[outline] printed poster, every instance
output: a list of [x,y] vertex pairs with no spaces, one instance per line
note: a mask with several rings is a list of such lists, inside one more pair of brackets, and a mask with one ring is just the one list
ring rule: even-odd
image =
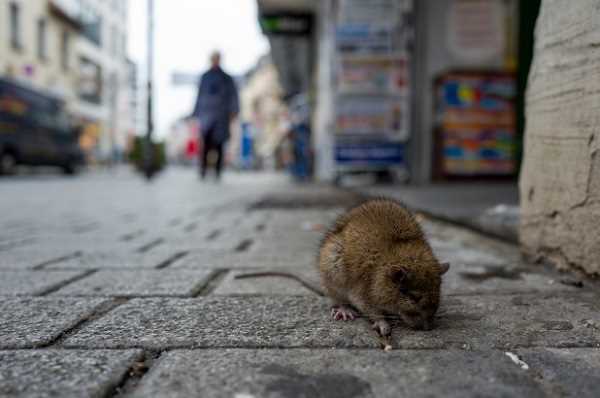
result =
[[341,136],[346,135],[369,137],[378,137],[385,136],[392,139],[399,140],[406,140],[408,137],[408,126],[409,120],[405,105],[405,101],[401,98],[376,97],[368,96],[346,96],[338,98],[337,104],[336,121],[336,133]]
[[405,55],[391,55],[389,56],[373,56],[369,57],[361,56],[350,56],[342,57],[338,77],[338,92],[346,94],[361,94],[408,95],[409,91],[409,72],[408,57]]
[[438,115],[441,145],[441,158],[442,174],[450,176],[505,175],[513,175],[516,171],[516,117],[514,100],[516,92],[515,81],[513,75],[503,74],[451,73],[441,78],[437,89],[438,101]]
[[413,40],[413,0],[339,0],[336,31],[337,67],[336,73],[337,95],[335,118],[336,149],[335,156],[336,164],[345,166],[349,165],[363,169],[378,167],[401,166],[405,164],[404,147],[410,133],[410,51]]

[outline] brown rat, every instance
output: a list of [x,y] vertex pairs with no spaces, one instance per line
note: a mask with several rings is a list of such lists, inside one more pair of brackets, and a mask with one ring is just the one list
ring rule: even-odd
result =
[[363,203],[340,216],[326,233],[320,245],[318,267],[324,292],[297,275],[285,272],[263,272],[238,275],[236,279],[272,276],[292,278],[319,295],[327,295],[333,299],[332,316],[335,320],[353,320],[357,315],[355,309],[372,320],[374,328],[382,336],[389,336],[392,331],[385,317],[399,317],[412,328],[430,329],[439,304],[440,296],[441,277],[449,268],[448,263],[438,263],[418,223],[410,212],[398,202],[388,199],[374,199]]
[[334,301],[332,312],[334,319],[352,320],[356,316],[355,309],[372,320],[375,328],[382,336],[388,336],[392,331],[385,317],[396,316],[413,328],[430,329],[440,301],[441,276],[448,270],[449,265],[438,262],[418,223],[410,212],[398,202],[388,199],[372,199],[352,209],[338,218],[331,229],[327,232],[320,246],[319,269],[324,290]]

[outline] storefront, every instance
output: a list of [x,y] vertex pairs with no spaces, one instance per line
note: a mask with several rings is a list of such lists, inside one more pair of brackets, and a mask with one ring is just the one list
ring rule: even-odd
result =
[[516,180],[520,165],[520,149],[522,145],[524,94],[533,45],[533,32],[539,8],[539,0],[438,0],[416,2],[415,77],[414,116],[409,157],[412,183],[455,180]]
[[[334,180],[340,173],[389,170],[409,183],[423,184],[436,180],[473,179],[515,179],[519,169],[523,124],[523,98],[533,42],[533,32],[540,0],[324,0],[316,3],[306,0],[303,4],[314,11],[314,67],[302,69],[313,80],[310,85],[315,104],[312,120],[315,175],[319,180]],[[290,74],[281,68],[284,78]]]

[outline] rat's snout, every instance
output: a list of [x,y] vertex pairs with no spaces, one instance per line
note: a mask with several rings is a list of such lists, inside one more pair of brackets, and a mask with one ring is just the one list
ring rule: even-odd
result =
[[422,330],[427,331],[433,329],[434,325],[434,318],[415,313],[401,313],[401,317],[403,318],[404,322],[408,324],[412,328],[418,330]]

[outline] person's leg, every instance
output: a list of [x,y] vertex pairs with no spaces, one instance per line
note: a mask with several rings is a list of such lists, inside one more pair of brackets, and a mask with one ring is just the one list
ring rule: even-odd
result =
[[215,167],[217,180],[219,180],[221,175],[222,168],[223,162],[223,150],[224,144],[222,143],[218,143],[220,144],[215,144],[215,146],[214,147],[217,153],[217,158]]
[[205,156],[206,144],[205,146],[204,140],[202,136],[200,136],[199,141],[199,146],[197,155],[198,159],[198,163],[197,165],[199,174],[201,177],[204,173],[205,165]]
[[211,151],[212,147],[212,142],[211,137],[212,135],[209,131],[204,137],[204,141],[203,146],[201,164],[201,172],[200,174],[203,179],[205,178],[208,166],[208,160],[209,152]]

